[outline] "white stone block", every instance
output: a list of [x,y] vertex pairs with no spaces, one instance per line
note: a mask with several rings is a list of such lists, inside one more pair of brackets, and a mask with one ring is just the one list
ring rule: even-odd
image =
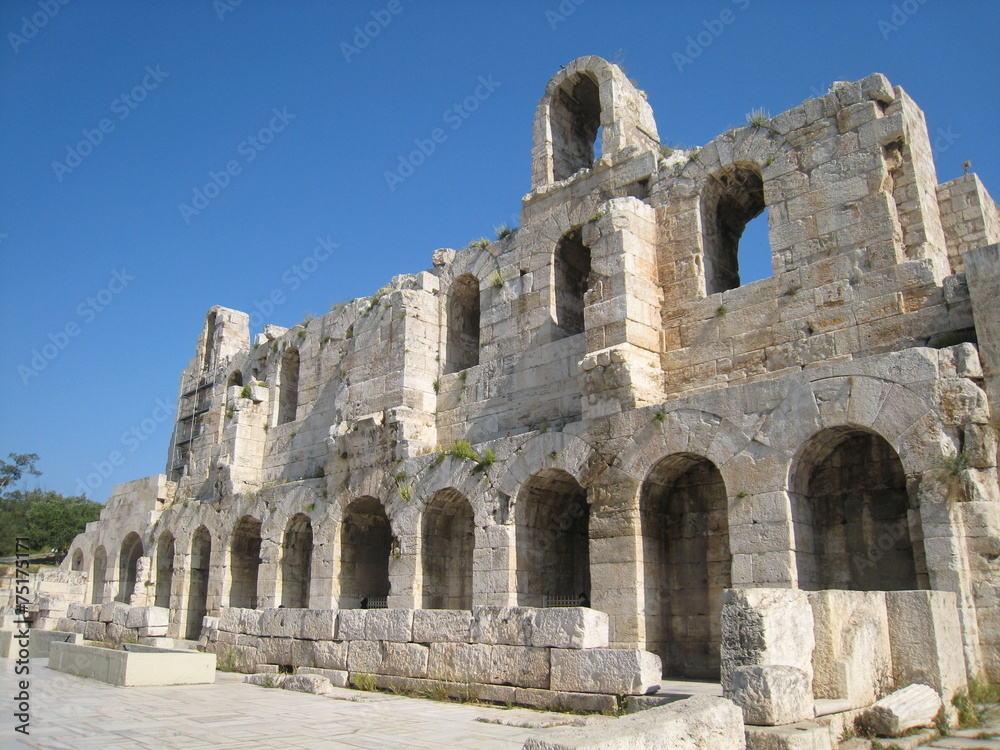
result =
[[533,609],[524,607],[480,606],[473,609],[472,638],[474,642],[495,645],[530,645],[531,641]]
[[911,728],[933,726],[937,715],[943,704],[940,695],[930,686],[919,684],[912,684],[879,700],[860,716],[858,721],[878,736],[887,737],[898,737]]
[[609,618],[607,614],[593,609],[581,607],[538,609],[534,611],[530,641],[532,646],[575,649],[606,648],[609,644]]
[[897,591],[885,593],[894,681],[896,685],[919,683],[929,685],[949,700],[966,683],[966,667],[962,649],[958,646],[962,640],[955,593],[942,591]]
[[653,691],[659,686],[661,678],[661,660],[656,654],[636,649],[551,649],[551,689],[561,691],[614,694],[645,694]]
[[812,657],[815,643],[813,612],[805,592],[793,589],[752,589],[726,589],[722,617],[721,671],[723,688],[727,687],[732,670],[739,666],[766,665],[780,665],[796,667],[812,677]]
[[814,704],[809,676],[798,668],[780,665],[755,665],[738,667],[732,670],[730,684],[723,695],[743,709],[745,724],[771,726],[789,724],[814,718]]
[[309,640],[333,640],[336,635],[337,610],[315,610],[301,610],[300,625],[297,637]]
[[313,656],[316,668],[321,668],[335,670],[346,670],[348,658],[348,642],[316,641],[313,645]]
[[414,610],[404,609],[376,609],[368,611],[365,627],[366,640],[390,641],[402,643],[406,643],[411,641]]
[[67,617],[76,620],[86,620],[89,607],[88,605],[80,603],[70,603],[67,608]]
[[548,689],[550,685],[550,650],[525,646],[492,645],[490,649],[491,653],[491,662],[488,683],[512,685],[516,687]]
[[345,670],[339,670],[323,668],[314,668],[304,667],[297,669],[297,673],[305,675],[310,674],[318,675],[329,680],[332,686],[337,687],[344,688],[349,686],[349,673]]
[[794,724],[774,727],[746,726],[745,729],[747,750],[835,750],[837,745],[830,727],[811,722],[801,722]]
[[419,643],[467,643],[471,641],[472,613],[467,610],[427,610],[422,609],[413,611],[412,640]]
[[144,606],[140,607],[133,607],[129,609],[125,623],[126,627],[134,629],[142,628],[157,627],[161,626],[166,627],[169,623],[169,609],[160,607],[150,606]]
[[889,633],[884,592],[830,590],[809,592],[808,596],[815,619],[816,648],[813,657],[813,693],[817,698],[828,699],[842,698],[848,700],[854,708],[861,708],[869,705],[887,692],[892,683],[892,670],[889,641]]
[[319,695],[324,695],[332,691],[332,685],[330,680],[322,676],[311,674],[297,674],[288,676],[285,678],[281,686],[283,689]]
[[366,640],[366,629],[367,615],[373,610],[348,609],[350,610],[340,610],[338,614],[337,633],[337,639],[347,641]]
[[115,621],[115,614],[119,612],[118,617],[120,621],[116,624],[124,625],[127,612],[129,608],[126,604],[119,602],[111,601],[113,602],[106,602],[101,605],[100,614],[98,619],[102,622],[107,623]]
[[486,682],[492,666],[492,646],[483,644],[447,643],[431,643],[429,649],[428,678],[456,682]]
[[524,750],[661,750],[746,750],[742,711],[731,702],[719,697],[697,696],[623,717],[619,719],[580,727],[555,729],[528,739],[523,746]]

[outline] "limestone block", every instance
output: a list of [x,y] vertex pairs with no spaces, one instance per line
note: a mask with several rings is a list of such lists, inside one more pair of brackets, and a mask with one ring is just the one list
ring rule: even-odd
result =
[[87,620],[88,605],[77,603],[70,603],[67,608],[67,617],[76,620]]
[[[488,682],[512,685],[516,687],[541,688],[546,689],[550,687],[550,660],[549,649],[521,646],[491,645],[491,659]],[[581,692],[602,692],[582,690]]]
[[337,621],[337,639],[347,641],[362,640],[366,640],[366,622],[368,614],[373,610],[348,609],[350,610],[339,610]]
[[162,625],[160,626],[156,626],[133,628],[139,637],[162,637],[167,635],[168,625]]
[[315,665],[315,641],[308,640],[292,639],[291,649],[292,653],[292,659],[291,664],[296,667],[311,667]]
[[73,632],[74,623],[78,622],[82,622],[82,620],[78,620],[68,617],[58,619],[58,621],[56,629],[64,632]]
[[609,618],[607,613],[584,607],[537,609],[534,613],[530,641],[532,646],[576,649],[597,648],[606,648],[609,644]]
[[293,639],[280,637],[260,637],[257,642],[257,647],[259,654],[259,661],[263,663],[281,665],[290,665],[293,663],[292,658],[292,649]]
[[328,610],[321,610],[311,609],[301,611],[299,630],[296,634],[298,638],[310,640],[334,640],[336,633],[337,611],[332,609]]
[[324,695],[332,691],[332,685],[329,679],[322,676],[311,674],[298,674],[287,676],[281,686],[283,689],[320,695]]
[[813,656],[813,692],[816,698],[830,699],[839,698],[847,699],[855,709],[870,705],[887,691],[892,681],[892,672],[885,593],[879,592],[829,590],[809,592],[808,596],[815,619],[816,647]]
[[746,743],[747,750],[832,750],[836,749],[835,736],[829,727],[810,722],[802,722],[784,726],[769,727],[749,726],[745,727]]
[[961,647],[956,647],[962,640],[955,593],[942,591],[898,591],[885,593],[894,681],[897,686],[918,683],[929,685],[949,701],[954,694],[966,681],[966,668]]
[[730,589],[725,592],[722,622],[721,672],[724,690],[728,685],[732,670],[739,666],[766,665],[780,665],[796,667],[812,677],[812,658],[814,646],[813,612],[805,592],[793,589],[756,589]]
[[741,710],[729,701],[719,697],[697,696],[610,721],[579,727],[554,729],[528,739],[523,746],[524,750],[633,750],[638,747],[647,750],[702,750],[709,748],[732,750],[745,750],[746,746]]
[[85,626],[83,633],[85,639],[92,641],[105,641],[107,638],[107,623],[102,622],[88,621]]
[[242,610],[235,608],[222,608],[219,618],[218,630],[233,633],[241,632],[240,627],[240,613]]
[[349,686],[349,673],[345,670],[340,670],[321,668],[302,667],[297,669],[297,674],[312,674],[321,676],[329,680],[332,686],[344,688]]
[[268,672],[266,673],[259,673],[249,674],[244,677],[244,683],[251,684],[263,687],[274,688],[280,688],[286,679],[286,675],[276,674]]
[[472,638],[474,642],[495,645],[530,645],[531,640],[533,609],[524,607],[486,606],[479,606],[473,608]]
[[122,602],[107,602],[101,605],[99,619],[101,622],[108,623],[115,621],[115,613],[120,612],[118,619],[120,620],[119,625],[124,625],[127,612],[129,607]]
[[261,611],[260,620],[261,635],[284,637],[297,637],[301,630],[302,610],[285,608],[269,608]]
[[414,611],[407,609],[377,609],[368,611],[365,628],[366,640],[391,641],[401,643],[406,643],[411,641]]
[[659,686],[661,678],[661,660],[656,654],[636,649],[551,649],[552,689],[562,691],[613,694],[643,694],[652,692]]
[[241,609],[239,612],[239,618],[238,631],[246,634],[258,636],[269,635],[263,626],[263,611],[254,609]]
[[97,604],[93,604],[88,607],[85,620],[90,621],[100,621],[100,615],[103,605]]
[[127,614],[126,627],[133,629],[155,627],[161,626],[166,627],[169,623],[169,608],[151,606],[131,607]]
[[858,721],[877,735],[885,737],[898,737],[911,728],[933,726],[937,715],[942,705],[941,697],[932,687],[920,684],[912,684],[879,700],[860,716]]
[[313,645],[313,653],[316,667],[321,668],[335,670],[347,670],[348,648],[348,642],[317,641]]
[[724,695],[742,709],[745,724],[771,726],[789,724],[814,718],[814,705],[809,676],[800,669],[782,665],[756,665],[737,667],[731,673],[730,685],[725,691]]
[[348,671],[373,674],[396,675],[406,677],[426,677],[428,656],[428,648],[419,644],[375,641],[351,641],[348,652]]
[[72,632],[82,635],[84,634],[87,626],[89,622],[78,621],[74,621]]
[[219,617],[209,616],[207,615],[202,618],[202,631],[217,631],[219,628]]
[[105,624],[106,630],[107,640],[116,643],[120,643],[133,640],[134,633],[123,626],[113,622]]
[[457,682],[486,682],[491,669],[492,650],[490,646],[483,644],[445,643],[431,643],[429,649],[428,667],[427,674],[428,678]]
[[472,614],[466,610],[427,610],[422,609],[413,611],[412,640],[419,643],[468,643],[471,639]]

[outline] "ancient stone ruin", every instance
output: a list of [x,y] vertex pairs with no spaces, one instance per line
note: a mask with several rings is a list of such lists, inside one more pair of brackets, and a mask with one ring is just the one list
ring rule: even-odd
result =
[[[81,593],[73,612],[52,610],[42,623],[80,631],[115,624],[108,602],[169,609],[165,634],[199,640],[244,671],[296,669],[343,684],[361,675],[382,687],[440,681],[490,700],[602,711],[680,678],[715,681],[757,727],[815,720],[816,747],[828,746],[837,721],[910,684],[927,684],[946,700],[972,674],[1000,682],[1000,488],[997,472],[1000,395],[1000,211],[974,173],[938,185],[923,113],[881,74],[845,83],[782,114],[727,131],[699,149],[683,152],[663,146],[646,96],[612,63],[584,56],[551,79],[534,116],[531,190],[523,199],[519,229],[496,241],[435,251],[429,271],[395,277],[379,291],[288,329],[269,325],[251,340],[247,313],[212,307],[182,381],[166,473],[117,486],[99,521],[76,539],[63,566]],[[740,240],[747,223],[766,213],[774,275],[741,285]]]

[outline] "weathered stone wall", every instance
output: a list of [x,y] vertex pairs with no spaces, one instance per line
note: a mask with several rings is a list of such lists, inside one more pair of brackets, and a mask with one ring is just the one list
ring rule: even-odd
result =
[[[130,604],[169,603],[171,635],[200,636],[203,617],[237,604],[348,610],[362,605],[416,608],[575,604],[581,594],[608,617],[610,645],[659,653],[670,674],[718,675],[722,590],[759,587],[872,591],[925,588],[955,596],[966,669],[1000,679],[998,420],[1000,380],[998,209],[974,174],[938,186],[922,112],[881,74],[833,85],[830,92],[765,121],[728,131],[701,148],[683,154],[660,146],[649,105],[618,68],[597,58],[581,58],[552,78],[535,119],[531,192],[524,197],[518,231],[494,242],[435,251],[429,271],[394,277],[382,290],[288,329],[269,326],[250,343],[249,315],[217,306],[210,311],[182,386],[166,475],[123,485],[66,558],[91,576],[92,602],[110,601],[134,580]],[[741,285],[739,241],[745,224],[764,212],[768,217],[774,276]]]

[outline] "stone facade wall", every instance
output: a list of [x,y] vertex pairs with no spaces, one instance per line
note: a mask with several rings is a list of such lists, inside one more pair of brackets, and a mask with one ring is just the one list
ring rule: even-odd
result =
[[[198,637],[204,617],[241,602],[264,610],[288,602],[343,612],[364,604],[394,608],[567,605],[583,597],[608,616],[611,647],[655,651],[671,673],[718,674],[722,591],[727,587],[926,589],[954,594],[966,667],[1000,680],[997,550],[1000,545],[1000,488],[997,476],[1000,335],[997,207],[974,174],[938,186],[922,112],[881,74],[833,85],[830,92],[768,120],[729,131],[686,154],[661,147],[646,99],[613,64],[582,57],[553,77],[535,115],[531,192],[524,197],[518,231],[495,242],[435,251],[429,271],[395,277],[379,291],[288,329],[269,326],[251,342],[247,314],[217,306],[210,311],[182,385],[166,475],[118,486],[101,519],[76,540],[68,558],[91,575],[92,602],[113,600],[134,579],[130,604],[169,603],[171,635]],[[767,212],[774,276],[741,285],[739,242],[745,223]],[[849,525],[838,522],[844,501],[858,513]],[[603,127],[600,156],[584,137]]]

